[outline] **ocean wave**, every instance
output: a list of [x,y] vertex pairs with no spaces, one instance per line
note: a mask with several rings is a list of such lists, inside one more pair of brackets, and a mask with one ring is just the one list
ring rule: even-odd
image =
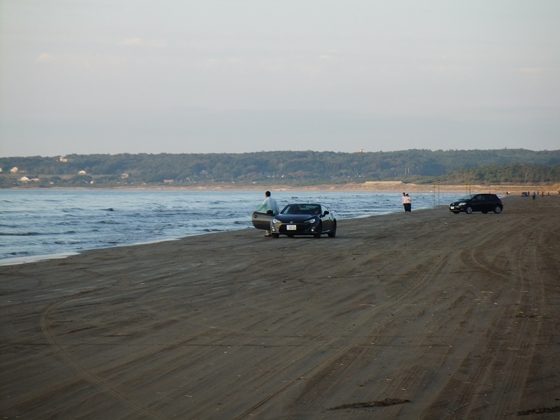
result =
[[81,225],[81,222],[78,220],[74,220],[70,221],[65,221],[56,223],[57,226],[72,226]]
[[25,251],[20,251],[22,252],[10,252],[5,254],[8,255],[11,257],[24,256],[30,255],[30,253]]
[[37,232],[0,232],[0,236],[32,236],[45,235],[45,233]]

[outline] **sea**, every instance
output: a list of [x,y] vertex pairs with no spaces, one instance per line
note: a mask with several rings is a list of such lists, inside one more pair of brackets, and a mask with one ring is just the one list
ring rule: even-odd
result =
[[[252,213],[264,199],[264,191],[198,191],[176,190],[0,190],[0,265],[22,264],[46,259],[61,258],[87,250],[150,243],[206,234],[244,229],[254,229],[251,220]],[[403,211],[401,200],[402,193],[344,192],[272,191],[281,209],[287,203],[298,202],[322,203],[332,211],[338,219],[352,219]],[[411,193],[413,210],[431,208],[449,203],[460,195],[445,193]]]

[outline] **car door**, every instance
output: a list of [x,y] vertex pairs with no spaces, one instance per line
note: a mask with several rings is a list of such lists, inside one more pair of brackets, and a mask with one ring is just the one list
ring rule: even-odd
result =
[[332,226],[332,218],[330,217],[329,210],[323,206],[321,206],[321,210],[322,230],[325,231],[331,230]]
[[253,212],[252,217],[252,222],[254,227],[258,229],[265,230],[269,230],[270,228],[270,223],[274,215],[265,213]]
[[490,195],[486,194],[485,194],[483,195],[482,196],[482,211],[487,212],[493,210],[493,205],[492,200]]
[[475,211],[483,211],[484,209],[484,196],[480,194],[474,196],[471,201],[471,206],[474,212]]

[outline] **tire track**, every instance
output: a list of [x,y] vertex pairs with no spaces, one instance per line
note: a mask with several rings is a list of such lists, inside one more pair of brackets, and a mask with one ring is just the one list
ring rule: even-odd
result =
[[[379,345],[372,351],[372,347],[369,343],[376,340],[380,341],[384,335],[384,331],[388,331],[394,321],[387,321],[382,325],[378,326],[366,337],[361,336],[353,340],[352,344],[347,344],[349,337],[337,337],[319,346],[333,349],[340,348],[333,354],[329,355],[328,359],[304,372],[299,376],[307,378],[307,382],[304,388],[295,398],[289,409],[296,412],[330,390],[357,359],[363,358],[366,353],[371,357],[377,352],[382,351]],[[418,278],[411,287],[403,289],[400,294],[376,307],[374,311],[369,311],[353,321],[358,325],[369,322],[374,317],[390,308],[396,320],[400,314],[409,310],[408,305],[399,305],[400,302],[418,294],[432,277],[439,275],[447,264],[448,254],[444,254],[433,258],[432,263],[424,269],[423,273],[408,273],[408,277]],[[241,419],[247,416],[286,390],[297,381],[292,380],[285,386],[266,396],[234,418]],[[315,352],[315,347],[299,354],[299,360],[304,359],[309,354]],[[399,277],[405,275],[399,273]]]
[[121,404],[141,416],[147,418],[156,420],[161,418],[123,395],[108,385],[103,381],[80,366],[57,342],[49,325],[49,319],[54,310],[63,304],[68,302],[76,298],[95,292],[99,292],[99,289],[77,293],[57,302],[48,307],[41,316],[40,323],[41,329],[47,341],[51,346],[54,352],[70,367],[80,376],[92,385],[102,393],[107,395],[116,400]]
[[[498,395],[497,401],[491,414],[497,416],[503,412],[515,413],[519,410],[519,406],[523,393],[524,386],[531,371],[531,365],[536,352],[535,340],[541,333],[542,323],[531,317],[517,317],[517,314],[512,314],[518,326],[517,331],[509,341],[501,345],[513,350],[513,354],[503,362],[502,369],[506,374],[504,380],[505,387],[504,392]],[[532,235],[523,235],[528,237],[516,251],[514,255],[514,261],[516,261],[515,271],[518,275],[518,295],[521,299],[525,298],[530,301],[529,307],[543,308],[545,298],[543,280],[541,275],[537,268],[538,257],[535,242],[530,242]],[[515,394],[515,398],[511,398],[511,392]]]
[[[490,418],[497,418],[507,413],[516,413],[522,395],[523,387],[529,374],[535,349],[534,342],[540,331],[540,325],[534,326],[533,321],[516,322],[512,307],[506,307],[493,317],[493,322],[486,338],[481,341],[486,343],[481,358],[470,352],[456,372],[469,372],[468,376],[461,380],[455,379],[457,373],[453,375],[449,383],[438,396],[437,401],[449,401],[447,407],[463,408],[461,415],[455,414],[451,418],[469,418],[481,416],[481,410]],[[490,239],[481,240],[475,247],[467,248],[460,254],[465,264],[473,264],[482,271],[504,280],[509,280],[507,291],[503,285],[492,299],[497,300],[506,293],[509,301],[530,300],[542,300],[543,296],[542,282],[536,282],[527,272],[526,266],[534,262],[534,250],[530,254],[530,234],[516,231],[509,242],[520,245],[511,251],[507,243],[498,249]],[[514,263],[512,270],[505,274],[485,258],[487,254],[508,259]],[[500,380],[500,392],[492,392],[492,396],[485,397],[486,401],[491,400],[492,404],[480,402],[480,397],[489,393],[488,384]],[[422,418],[430,418],[434,413],[441,412],[442,407],[436,403],[423,413]],[[518,299],[510,299],[513,292]],[[523,291],[529,291],[529,296]],[[511,392],[516,394],[513,398]]]
[[[345,346],[336,354],[323,364],[325,366],[313,375],[313,379],[299,396],[294,405],[295,408],[328,393],[338,380],[352,365],[357,359],[374,360],[380,352],[385,351],[383,347],[392,343],[384,343],[388,339],[394,338],[390,333],[393,329],[393,325],[399,322],[400,316],[410,311],[410,305],[401,305],[402,300],[406,302],[413,296],[417,298],[425,287],[426,283],[440,276],[447,264],[450,254],[444,254],[432,259],[431,264],[424,268],[424,273],[408,273],[398,274],[399,277],[411,278],[420,277],[412,286],[405,289],[398,295],[383,304],[377,306],[375,310],[362,316],[363,320],[355,322],[360,324],[367,323],[373,318],[390,309],[391,316],[382,318],[385,322],[376,326],[366,337],[359,337],[353,344]],[[369,343],[375,343],[374,347]]]

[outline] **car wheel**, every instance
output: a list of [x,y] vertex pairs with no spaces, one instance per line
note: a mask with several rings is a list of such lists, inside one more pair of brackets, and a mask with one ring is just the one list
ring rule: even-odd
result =
[[334,223],[332,228],[331,231],[328,232],[328,236],[332,238],[334,238],[336,235],[337,226],[336,223]]
[[275,238],[279,238],[280,235],[276,233],[272,233],[272,237]]
[[494,209],[494,213],[498,214],[501,213],[502,209],[500,206],[496,206]]
[[473,211],[472,207],[468,206],[470,207],[466,207],[465,211],[467,214],[471,214]]
[[317,226],[318,232],[319,233],[315,233],[313,236],[316,238],[320,238],[323,230],[322,229],[322,223],[321,223]]

